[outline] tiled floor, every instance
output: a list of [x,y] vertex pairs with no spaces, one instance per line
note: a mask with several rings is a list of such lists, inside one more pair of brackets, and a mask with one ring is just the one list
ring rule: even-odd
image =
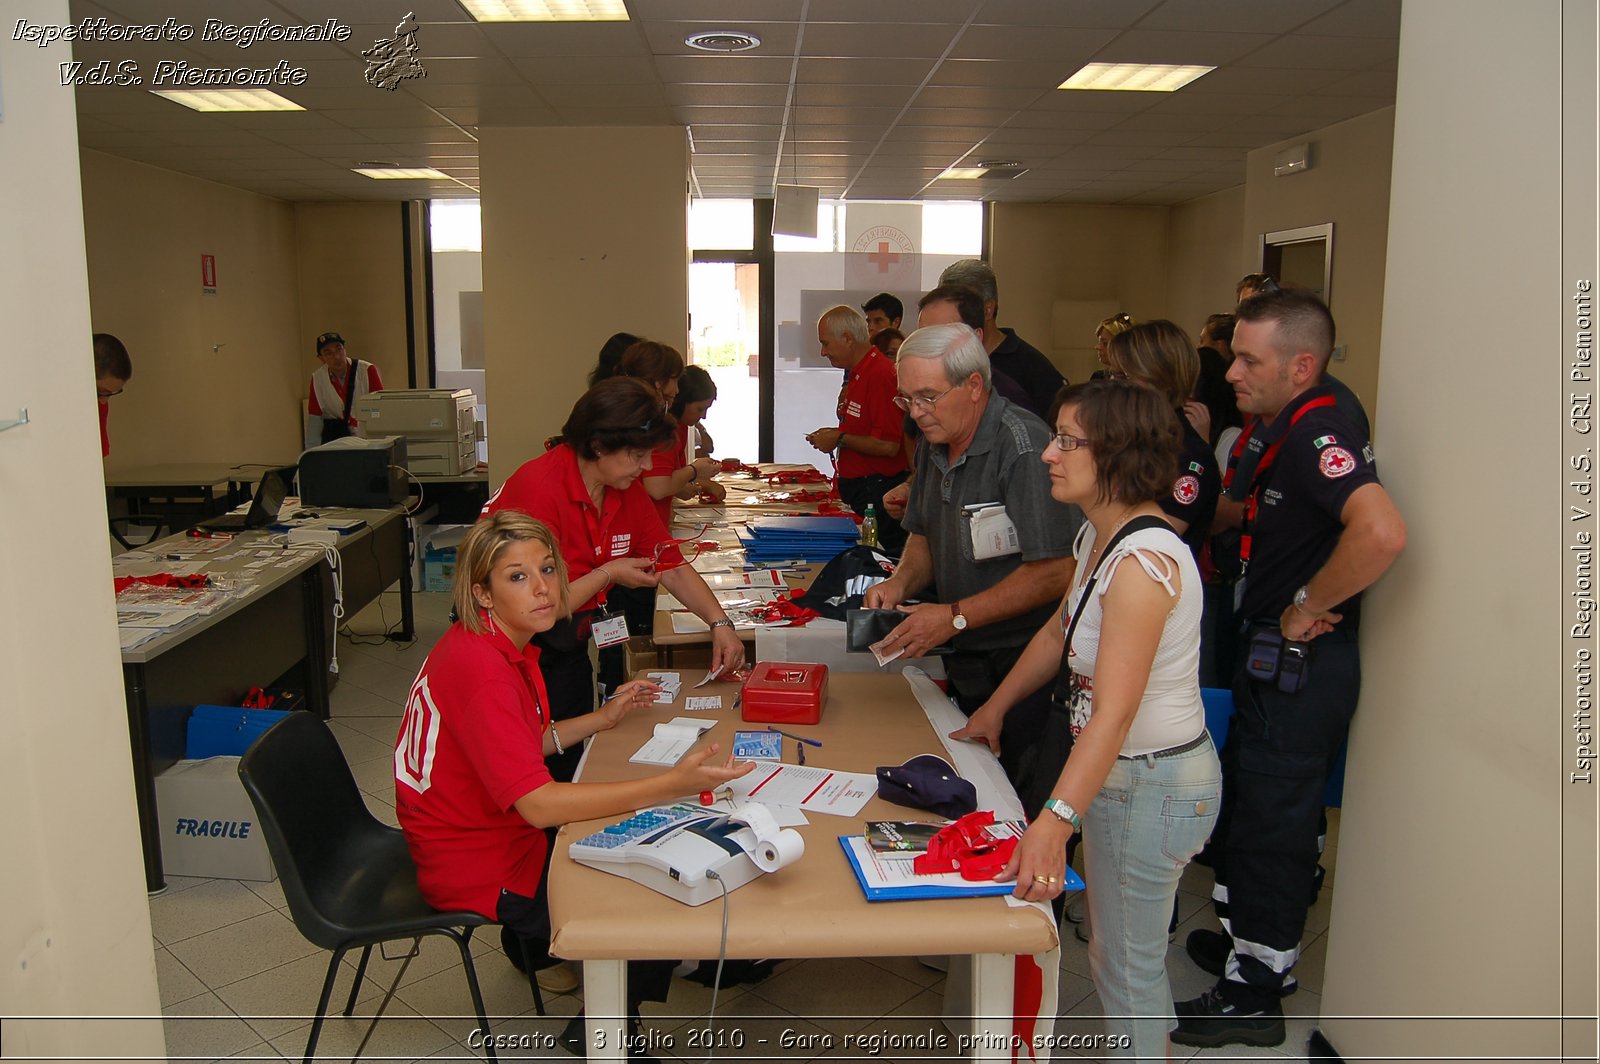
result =
[[[295,931],[278,884],[170,877],[168,891],[149,900],[169,1056],[174,1059],[300,1060],[328,956]],[[843,1047],[844,1035],[885,1033],[902,1039],[944,1030],[940,1022],[944,976],[908,958],[844,958],[786,962],[764,983],[723,991],[716,1012],[730,1018],[715,1056],[773,1056],[794,1061],[860,1055]],[[374,958],[354,1018],[331,1017],[320,1038],[318,1060],[482,1059],[467,1039],[475,1026],[457,952],[444,939],[430,938],[401,974],[380,1023],[370,1019],[403,965]],[[417,595],[418,641],[407,648],[368,637],[341,638],[332,726],[375,815],[393,824],[390,754],[404,697],[426,653],[446,625],[447,595]],[[526,1049],[501,1049],[500,1056],[573,1060],[552,1041],[579,1006],[578,997],[545,995],[550,1017],[536,1018],[526,980],[506,961],[493,928],[473,939],[473,954],[494,1033],[522,1038]],[[1174,1046],[1174,1059],[1301,1058],[1318,1013],[1332,890],[1326,888],[1310,915],[1298,992],[1286,1000],[1289,1038],[1278,1050],[1233,1048],[1198,1052]],[[704,1020],[711,992],[678,978],[667,1003],[645,1006],[647,1027],[658,1034],[651,1050],[661,1059],[705,1060]],[[1181,944],[1190,929],[1217,926],[1209,910],[1210,873],[1192,865],[1181,884],[1179,932],[1168,953],[1174,996],[1193,997],[1212,982],[1187,957]],[[1057,1033],[1099,1033],[1098,1002],[1089,978],[1086,948],[1067,926],[1063,938]],[[376,635],[399,618],[393,595],[353,620],[350,630]],[[904,1060],[953,1055],[903,1042],[874,1059]],[[355,969],[349,957],[332,999],[342,1004]],[[1331,889],[1338,824],[1334,814],[1325,862]],[[777,1046],[785,1029],[797,1044]]]

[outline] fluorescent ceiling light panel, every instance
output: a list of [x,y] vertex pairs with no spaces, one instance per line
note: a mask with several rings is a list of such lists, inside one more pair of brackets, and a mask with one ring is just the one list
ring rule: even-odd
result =
[[374,179],[384,180],[395,179],[415,180],[420,179],[438,179],[449,180],[448,176],[437,169],[429,167],[415,168],[391,167],[393,168],[358,168],[352,171]]
[[259,89],[198,89],[194,90],[150,90],[156,95],[200,112],[239,112],[304,111],[302,106],[269,90]]
[[1171,92],[1177,90],[1216,68],[1212,66],[1194,65],[1089,63],[1057,87],[1061,89],[1123,91]]
[[629,16],[622,0],[460,0],[478,22],[580,22],[629,21]]
[[988,170],[984,167],[951,167],[938,175],[938,179],[973,180],[982,178]]

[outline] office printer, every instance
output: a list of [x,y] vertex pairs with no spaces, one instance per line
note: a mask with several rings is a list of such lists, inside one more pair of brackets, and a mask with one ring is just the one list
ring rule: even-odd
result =
[[368,432],[404,436],[411,473],[419,475],[455,476],[470,471],[477,464],[475,405],[474,393],[467,389],[402,389],[375,392],[357,401],[354,413]]
[[405,438],[394,436],[371,438],[346,437],[307,450],[301,456],[299,466],[299,486],[302,505],[371,508],[386,508],[405,501],[409,495],[406,466]]

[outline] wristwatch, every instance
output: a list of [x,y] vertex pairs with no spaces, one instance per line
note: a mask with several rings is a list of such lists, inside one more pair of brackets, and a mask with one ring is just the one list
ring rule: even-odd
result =
[[1302,585],[1295,593],[1293,599],[1293,607],[1313,618],[1320,618],[1326,611],[1315,611],[1310,609],[1307,604],[1308,596],[1308,585]]
[[721,627],[728,627],[730,630],[735,629],[735,623],[728,619],[724,618],[709,623],[708,628],[712,630]]
[[1072,826],[1075,832],[1082,832],[1082,822],[1080,814],[1069,804],[1057,798],[1051,798],[1045,802],[1043,808]]
[[950,607],[952,616],[951,621],[954,628],[959,632],[967,630],[968,624],[968,620],[962,613],[959,601],[951,603]]
[[693,484],[697,482],[699,478],[699,472],[697,467],[692,462],[688,466],[691,472],[691,475],[687,484]]

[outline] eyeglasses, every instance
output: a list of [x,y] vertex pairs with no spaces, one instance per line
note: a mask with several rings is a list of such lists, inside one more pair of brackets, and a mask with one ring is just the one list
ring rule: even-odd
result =
[[892,400],[895,406],[905,412],[910,413],[915,409],[932,410],[935,405],[946,396],[961,386],[957,385],[950,388],[936,396],[907,396],[903,394],[897,394]]
[[1115,370],[1109,370],[1108,377],[1113,380],[1120,381],[1127,381],[1130,379],[1129,374],[1123,371]]
[[1088,447],[1090,443],[1089,439],[1062,433],[1051,434],[1050,443],[1063,452],[1069,452],[1082,447]]
[[119,388],[115,390],[97,389],[98,399],[105,400],[122,394],[124,389]]

